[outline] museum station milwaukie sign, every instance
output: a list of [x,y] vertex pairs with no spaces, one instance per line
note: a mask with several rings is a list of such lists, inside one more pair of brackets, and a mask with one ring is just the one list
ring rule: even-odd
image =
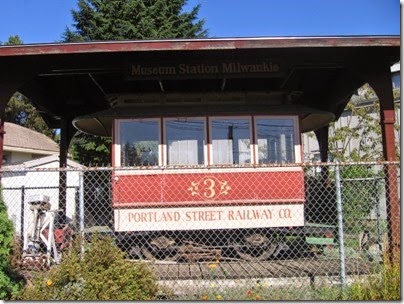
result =
[[231,75],[235,76],[239,75],[252,74],[256,76],[262,75],[267,77],[270,74],[278,75],[280,72],[280,64],[272,61],[263,61],[255,63],[244,63],[233,61],[234,62],[206,63],[194,63],[150,64],[145,64],[135,63],[131,65],[130,78],[159,78],[167,76],[170,77],[181,77],[196,76],[200,77],[205,75],[208,76],[216,76]]

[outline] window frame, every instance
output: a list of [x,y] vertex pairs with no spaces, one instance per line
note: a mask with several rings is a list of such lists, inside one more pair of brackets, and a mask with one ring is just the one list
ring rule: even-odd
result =
[[[113,160],[114,166],[118,164],[118,167],[123,167],[122,164],[121,154],[122,150],[121,149],[121,123],[129,122],[148,121],[157,121],[158,135],[158,166],[162,165],[162,156],[161,133],[161,118],[131,118],[129,119],[115,119],[114,124],[114,131],[113,133],[115,136],[113,143]],[[136,167],[142,167],[140,166],[133,166]]]
[[[232,164],[214,164],[213,161],[213,146],[212,139],[213,141],[212,133],[213,135],[212,128],[212,120],[221,119],[225,120],[240,119],[244,119],[248,120],[250,128],[249,127],[250,143],[250,161],[249,165],[253,165],[254,164],[254,160],[253,145],[254,141],[253,140],[253,124],[252,115],[238,115],[236,116],[209,116],[208,119],[209,136],[208,141],[208,145],[209,145],[208,149],[209,157],[208,156],[209,162],[208,166],[212,166],[219,165],[217,166],[226,165],[234,165]],[[233,164],[236,165],[243,165],[241,164]]]
[[[255,163],[253,164],[259,165],[258,142],[258,132],[257,121],[260,119],[293,119],[293,125],[294,147],[294,158],[295,158],[293,163],[302,163],[302,150],[300,136],[300,129],[299,120],[297,115],[257,115],[253,116],[254,130],[254,157]],[[283,163],[266,163],[273,165],[279,164]]]
[[162,163],[163,166],[182,166],[180,165],[168,165],[168,155],[167,138],[167,134],[166,121],[172,121],[180,119],[193,120],[202,120],[204,124],[204,134],[203,157],[203,164],[191,165],[182,165],[185,166],[191,166],[195,167],[202,166],[200,167],[206,166],[208,157],[207,154],[208,154],[207,147],[207,132],[206,117],[204,116],[195,116],[187,117],[183,116],[185,117],[163,117],[162,120],[162,126],[160,129],[160,133],[162,133],[162,141],[161,141],[163,158]]
[[[292,119],[294,124],[293,128],[294,144],[294,163],[302,163],[302,147],[300,134],[299,115],[243,115],[227,116],[223,115],[213,116],[193,116],[171,117],[134,118],[127,118],[123,119],[119,118],[114,119],[113,129],[114,139],[113,137],[112,162],[114,167],[122,167],[121,150],[121,123],[130,122],[149,121],[153,121],[157,122],[158,134],[158,167],[182,166],[180,165],[167,165],[168,153],[166,138],[166,121],[181,119],[204,121],[204,134],[203,159],[204,163],[196,165],[184,165],[184,167],[189,166],[196,167],[217,166],[223,166],[220,164],[213,164],[212,124],[212,120],[221,120],[243,119],[249,121],[250,149],[250,162],[247,164],[235,164],[236,166],[249,165],[259,165],[257,122],[260,119]],[[272,165],[281,164],[279,163],[265,163]],[[139,168],[142,166],[135,166],[134,167]],[[234,164],[228,164],[229,167]]]

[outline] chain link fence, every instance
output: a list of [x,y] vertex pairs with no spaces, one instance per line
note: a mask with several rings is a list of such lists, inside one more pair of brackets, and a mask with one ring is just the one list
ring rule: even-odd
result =
[[[237,299],[237,293],[253,295],[258,292],[270,294],[275,299],[286,292],[292,295],[311,287],[315,284],[347,284],[352,276],[365,275],[375,272],[388,245],[388,221],[400,223],[399,212],[389,219],[386,204],[386,179],[390,185],[388,193],[399,200],[400,168],[399,163],[361,163],[339,164],[303,164],[302,165],[214,167],[210,168],[185,167],[113,168],[2,170],[2,195],[21,247],[20,267],[26,271],[45,271],[49,266],[59,263],[74,237],[80,235],[89,240],[94,233],[112,236],[119,247],[126,252],[129,260],[147,262],[155,272],[161,286],[174,291],[179,298],[223,296],[224,293],[233,293],[233,299]],[[396,180],[393,184],[385,177],[386,167],[390,168]]]

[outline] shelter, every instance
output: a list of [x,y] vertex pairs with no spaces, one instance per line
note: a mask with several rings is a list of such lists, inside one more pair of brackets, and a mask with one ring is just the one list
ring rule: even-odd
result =
[[[4,46],[0,48],[0,117],[4,117],[5,106],[14,92],[19,91],[31,100],[51,128],[61,128],[60,167],[66,166],[68,144],[76,131],[72,123],[83,130],[97,130],[97,134],[109,135],[111,117],[119,111],[126,114],[126,107],[131,107],[131,116],[139,112],[142,116],[172,113],[204,113],[259,112],[263,110],[284,111],[291,108],[299,109],[302,116],[302,129],[315,126],[322,161],[327,161],[328,133],[328,123],[339,118],[351,96],[362,84],[368,82],[376,92],[380,100],[384,155],[386,161],[395,161],[394,134],[394,109],[390,66],[400,60],[400,38],[395,36],[339,37],[280,37],[122,41]],[[389,190],[391,185],[397,181],[397,174],[393,166],[387,166],[386,188],[387,192],[390,241],[393,247],[400,248],[400,224],[391,220],[399,218],[399,202],[397,193]],[[3,144],[3,132],[0,132],[0,148]],[[61,175],[60,184],[65,183],[65,178]]]

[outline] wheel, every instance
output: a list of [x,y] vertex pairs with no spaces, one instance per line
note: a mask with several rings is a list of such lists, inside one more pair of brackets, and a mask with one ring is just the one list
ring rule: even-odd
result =
[[249,261],[262,261],[267,259],[272,256],[275,252],[278,246],[277,244],[270,241],[265,235],[258,233],[252,233],[254,234],[247,235],[244,239],[242,244],[237,244],[234,248],[241,259]]
[[173,239],[161,236],[149,239],[151,240],[145,244],[141,248],[141,252],[145,258],[150,260],[167,261],[177,261],[179,258],[178,247],[177,249],[176,243]]

